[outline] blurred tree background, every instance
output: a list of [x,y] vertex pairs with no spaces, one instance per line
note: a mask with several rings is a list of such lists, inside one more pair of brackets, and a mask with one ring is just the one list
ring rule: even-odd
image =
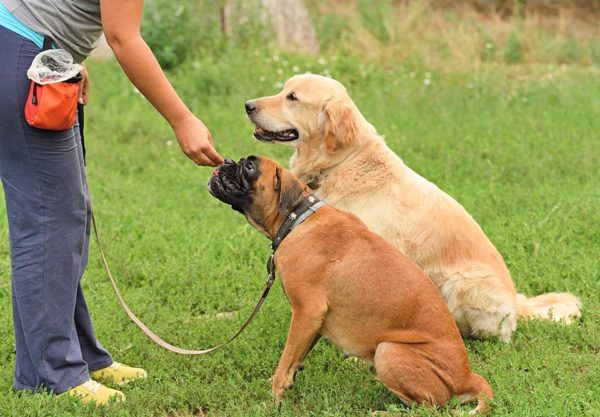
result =
[[165,68],[173,68],[190,58],[208,54],[218,55],[232,48],[269,48],[303,53],[308,56],[323,53],[349,54],[375,60],[421,66],[447,67],[453,70],[467,70],[483,62],[520,63],[572,63],[591,64],[600,62],[600,0],[432,0],[428,1],[386,0],[202,0],[179,2],[164,0],[148,0],[145,8],[143,35]]

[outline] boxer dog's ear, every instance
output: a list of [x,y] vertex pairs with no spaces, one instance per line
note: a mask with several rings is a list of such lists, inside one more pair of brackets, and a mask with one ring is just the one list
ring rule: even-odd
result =
[[300,203],[302,199],[304,190],[300,182],[290,173],[280,167],[276,168],[274,183],[274,190],[279,193],[278,208],[279,214],[286,215]]
[[322,107],[319,117],[319,124],[323,133],[323,142],[328,152],[333,152],[351,143],[354,138],[359,134],[359,128],[355,112],[348,100],[339,98],[335,98],[327,101]]

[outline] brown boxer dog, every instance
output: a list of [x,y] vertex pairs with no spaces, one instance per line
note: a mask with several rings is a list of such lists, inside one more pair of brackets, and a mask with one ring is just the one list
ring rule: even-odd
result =
[[[431,407],[442,405],[455,395],[464,403],[478,399],[478,406],[468,414],[487,413],[492,409],[488,403],[494,392],[485,378],[471,371],[464,345],[456,325],[437,287],[416,264],[383,238],[369,231],[363,222],[353,214],[325,205],[292,230],[283,240],[275,253],[275,265],[292,310],[292,318],[287,341],[272,381],[272,389],[276,402],[280,401],[285,389],[291,387],[295,373],[314,344],[323,336],[352,356],[360,358],[372,365],[383,384],[406,404],[424,404]],[[208,184],[210,194],[241,212],[256,229],[271,239],[276,237],[281,226],[291,213],[308,200],[309,188],[271,159],[249,156],[236,163],[229,160],[215,171]]]

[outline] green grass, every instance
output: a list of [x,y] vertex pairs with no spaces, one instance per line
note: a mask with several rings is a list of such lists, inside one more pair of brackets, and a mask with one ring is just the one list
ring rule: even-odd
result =
[[[393,64],[362,63],[350,57],[327,57],[327,62],[282,55],[275,60],[263,50],[243,52],[229,51],[216,58],[204,57],[172,73],[172,81],[185,100],[210,128],[221,154],[235,159],[252,153],[266,155],[287,163],[290,150],[253,141],[243,110],[244,100],[278,91],[276,84],[299,70],[326,71],[346,84],[359,107],[407,164],[451,194],[471,212],[504,256],[519,290],[531,295],[554,290],[575,292],[583,301],[584,317],[573,326],[538,322],[520,323],[512,343],[466,341],[473,368],[487,378],[495,389],[494,416],[544,417],[599,416],[600,410],[600,87],[597,67],[508,66],[490,64],[477,73],[445,74]],[[250,227],[241,216],[209,196],[205,184],[212,170],[195,166],[180,152],[169,128],[142,96],[136,94],[114,63],[90,63],[93,95],[87,113],[88,179],[107,254],[127,301],[148,325],[169,341],[190,348],[210,347],[233,334],[255,304],[263,284],[269,242]],[[84,286],[98,336],[118,361],[146,367],[150,379],[124,388],[128,401],[123,405],[95,409],[45,394],[15,393],[11,388],[14,356],[6,218],[3,205],[0,214],[0,416],[354,416],[365,416],[375,410],[388,409],[407,416],[449,416],[449,411],[406,408],[378,382],[365,364],[343,360],[342,353],[328,342],[319,342],[279,411],[272,406],[269,379],[274,370],[286,339],[290,310],[278,283],[257,318],[239,339],[222,350],[203,357],[182,357],[157,348],[126,318],[109,286],[93,242]],[[238,312],[234,318],[215,318],[218,312]]]

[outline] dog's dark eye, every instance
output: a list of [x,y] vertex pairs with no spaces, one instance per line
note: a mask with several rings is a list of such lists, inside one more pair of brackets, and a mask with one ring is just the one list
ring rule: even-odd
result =
[[244,170],[249,174],[253,174],[255,171],[254,165],[250,162],[244,164]]
[[293,92],[292,92],[288,94],[286,98],[288,99],[286,100],[294,101],[298,101],[298,99],[295,93]]

